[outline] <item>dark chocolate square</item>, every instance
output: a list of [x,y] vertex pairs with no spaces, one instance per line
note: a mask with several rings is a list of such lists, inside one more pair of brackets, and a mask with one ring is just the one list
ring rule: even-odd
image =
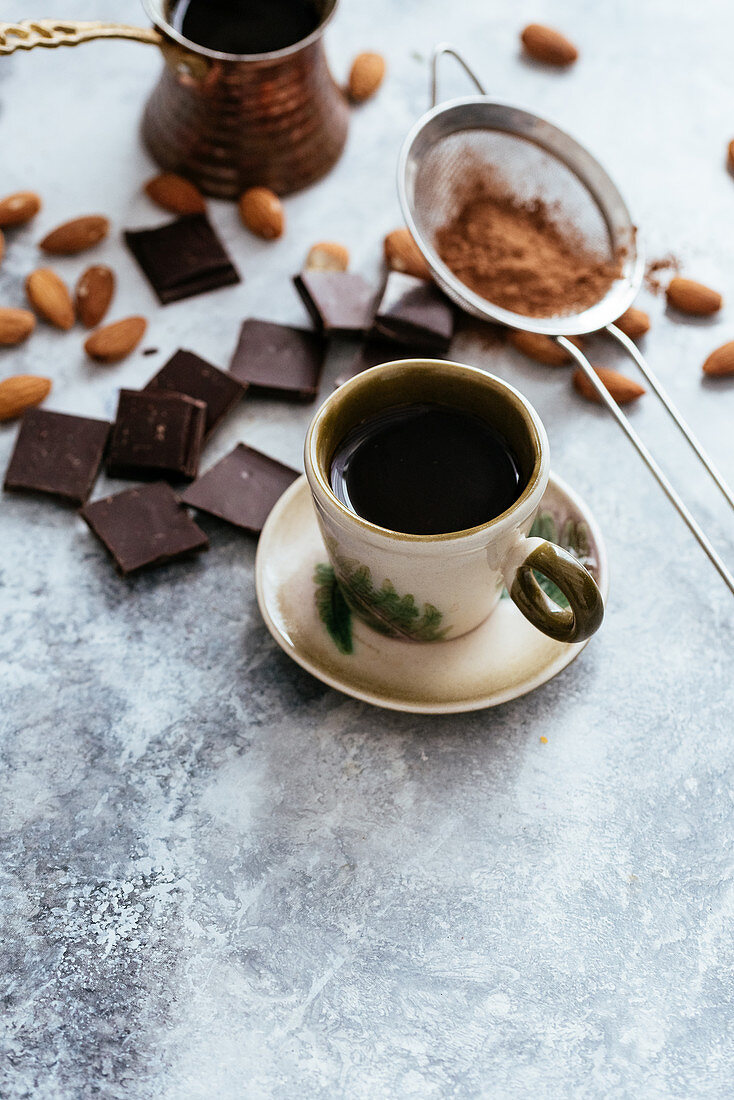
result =
[[375,313],[374,330],[381,335],[426,351],[437,352],[447,352],[453,335],[455,322],[454,310],[449,300],[435,284],[400,272],[391,271],[388,275],[383,293]]
[[206,403],[205,435],[209,435],[247,391],[247,385],[228,373],[222,371],[194,353],[186,350],[178,350],[146,385],[143,392],[157,390],[177,392]]
[[283,397],[308,400],[316,396],[326,351],[325,341],[320,333],[280,324],[249,318],[242,324],[239,340],[229,367],[231,374],[255,390]]
[[87,504],[81,511],[81,516],[112,556],[120,572],[124,575],[145,567],[157,566],[180,556],[203,550],[208,547],[208,540],[205,534],[192,519],[169,486],[161,481],[127,490]]
[[299,475],[296,471],[274,459],[244,444],[238,444],[232,451],[188,487],[182,497],[183,502],[252,532],[260,532],[273,506],[282,494]]
[[317,271],[309,270],[294,277],[294,284],[315,325],[327,334],[342,333],[359,334],[369,329],[373,320],[375,301],[375,290],[357,273]]
[[228,255],[205,214],[191,214],[153,229],[127,230],[124,234],[124,239],[162,304],[178,301],[213,289],[238,283],[240,278]]
[[108,474],[119,477],[139,477],[143,475],[195,477],[203,442],[206,417],[206,403],[181,394],[161,391],[135,391],[122,389],[120,393],[116,419],[112,429],[107,462]]
[[376,365],[404,359],[421,358],[425,356],[425,351],[419,348],[388,340],[370,339],[361,347],[352,361],[338,376],[333,384],[337,388],[362,372]]
[[39,492],[58,496],[79,506],[87,500],[96,480],[111,426],[108,422],[35,408],[25,411],[3,486],[8,490]]

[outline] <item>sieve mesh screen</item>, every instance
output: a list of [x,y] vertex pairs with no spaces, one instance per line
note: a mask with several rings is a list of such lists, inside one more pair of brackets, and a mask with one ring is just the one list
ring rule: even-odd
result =
[[[619,316],[632,300],[641,275],[642,256],[637,249],[634,228],[623,200],[604,170],[577,142],[548,122],[519,108],[485,99],[455,101],[433,111],[413,129],[401,156],[401,200],[407,221],[441,288],[461,307],[474,315],[549,335],[591,332]],[[491,278],[476,279],[438,243],[446,240],[441,231],[458,221],[479,181],[493,203],[496,199],[509,214],[541,208],[541,220],[552,227],[551,235],[579,256],[578,266],[565,257],[565,276],[578,273],[579,294],[574,289],[562,303],[546,301],[543,293],[535,294],[533,302],[523,302],[521,292],[503,296]],[[546,267],[541,246],[535,252],[531,233],[525,237],[525,255],[512,256],[514,240],[505,249],[489,249],[491,257],[505,250],[520,267],[527,260],[539,269],[530,276],[552,270],[551,248]],[[499,237],[502,218],[495,222],[492,211],[484,210],[490,216],[488,238]]]
[[449,134],[433,144],[420,163],[415,179],[415,216],[425,236],[434,243],[437,230],[456,217],[467,195],[468,188],[485,173],[493,192],[511,196],[521,203],[529,203],[539,199],[552,210],[555,220],[561,225],[573,226],[591,252],[607,260],[613,260],[614,248],[604,216],[594,197],[575,173],[553,154],[528,139],[505,132],[484,128]]

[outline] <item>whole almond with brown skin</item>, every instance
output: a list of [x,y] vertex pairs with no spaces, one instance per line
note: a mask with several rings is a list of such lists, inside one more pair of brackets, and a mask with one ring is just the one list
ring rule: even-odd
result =
[[384,254],[387,265],[390,269],[428,280],[432,279],[431,271],[420,250],[406,227],[401,227],[387,234],[383,243]]
[[713,351],[704,362],[702,370],[705,374],[713,376],[725,376],[734,374],[734,341],[730,341]]
[[353,102],[360,103],[374,95],[384,79],[386,68],[385,60],[381,55],[373,52],[362,52],[353,61],[349,76],[347,90],[349,96]]
[[50,268],[41,268],[31,273],[26,280],[26,294],[33,308],[48,322],[58,328],[67,331],[73,326],[75,318],[74,307],[69,290],[63,280]]
[[62,224],[44,237],[40,244],[41,249],[48,253],[62,255],[76,254],[97,244],[107,236],[109,229],[109,223],[108,218],[98,215],[80,217]]
[[83,272],[77,283],[75,293],[75,303],[78,316],[83,325],[88,328],[96,327],[102,320],[107,312],[115,290],[115,274],[107,265],[92,265]]
[[[632,379],[614,370],[600,367],[593,367],[596,373],[610,394],[618,404],[627,404],[637,399],[646,392],[644,388]],[[601,403],[601,399],[583,371],[577,369],[573,376],[573,385],[579,393],[590,401]]]
[[284,230],[285,220],[283,208],[280,200],[274,192],[264,187],[253,187],[244,192],[240,197],[238,205],[240,217],[244,225],[254,234],[264,239],[274,239],[280,237]]
[[714,290],[698,282],[683,277],[674,277],[666,289],[666,297],[669,305],[682,312],[689,314],[703,316],[711,315],[719,311],[723,303],[722,296]]
[[0,422],[16,418],[22,414],[25,410],[41,403],[51,390],[52,386],[51,380],[43,377],[31,375],[15,375],[0,382]]
[[41,199],[35,192],[27,191],[22,191],[11,194],[0,200],[0,227],[9,227],[22,225],[28,222],[37,214],[41,207]]
[[529,56],[538,61],[548,64],[559,66],[567,66],[578,59],[578,51],[576,46],[557,30],[540,24],[530,24],[522,31],[521,40],[524,47]]
[[650,319],[648,314],[644,311],[635,307],[630,307],[614,322],[615,326],[631,339],[638,339],[650,330]]
[[28,337],[35,327],[36,322],[34,314],[28,310],[15,308],[0,308],[0,346],[13,346],[19,344]]
[[349,260],[349,253],[346,247],[336,242],[325,241],[313,245],[309,251],[304,266],[306,270],[327,271],[333,271],[342,272],[348,270]]
[[[518,350],[535,361],[552,366],[562,366],[572,362],[572,355],[554,339],[546,335],[520,331],[512,331],[509,336],[509,343]],[[581,349],[581,343],[576,337],[567,337],[577,346]]]
[[145,319],[139,316],[132,316],[101,328],[92,333],[86,340],[84,346],[89,357],[101,363],[112,363],[120,361],[133,351],[142,338],[147,328],[147,323]]
[[730,172],[734,174],[734,139],[729,142],[727,153],[727,165]]
[[164,209],[182,215],[200,213],[205,213],[206,205],[202,194],[192,182],[174,173],[163,173],[148,181],[144,187],[145,192],[151,200]]

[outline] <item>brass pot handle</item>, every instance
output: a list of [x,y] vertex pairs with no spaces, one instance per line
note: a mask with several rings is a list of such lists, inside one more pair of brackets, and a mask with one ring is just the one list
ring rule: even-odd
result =
[[40,20],[26,20],[16,23],[0,23],[0,55],[10,54],[17,50],[29,50],[37,46],[49,48],[61,46],[72,46],[95,39],[108,38],[128,39],[161,46],[162,36],[154,28],[143,28],[113,23],[99,22],[65,21],[42,19]]

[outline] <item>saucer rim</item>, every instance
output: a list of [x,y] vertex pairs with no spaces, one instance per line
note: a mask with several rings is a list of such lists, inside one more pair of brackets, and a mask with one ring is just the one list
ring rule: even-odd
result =
[[[447,702],[428,702],[408,701],[370,692],[350,685],[347,680],[336,677],[300,653],[290,638],[284,635],[270,613],[265,594],[264,568],[266,548],[271,528],[275,527],[281,515],[301,492],[311,492],[305,475],[301,475],[282,495],[272,509],[262,530],[257,549],[255,567],[256,597],[261,616],[275,642],[297,664],[323,683],[348,696],[377,707],[405,713],[435,715],[475,712],[504,704],[528,694],[555,677],[573,662],[592,639],[588,638],[581,642],[565,645],[564,650],[532,678],[501,691],[496,691],[485,697]],[[597,580],[606,610],[609,588],[609,572],[607,551],[600,527],[589,507],[580,495],[562,478],[551,471],[548,483],[565,495],[583,517],[589,528],[597,554]]]

